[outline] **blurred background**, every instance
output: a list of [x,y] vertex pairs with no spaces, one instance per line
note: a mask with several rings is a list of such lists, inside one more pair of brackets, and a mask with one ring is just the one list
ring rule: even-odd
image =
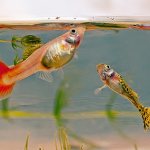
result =
[[124,1],[116,0],[81,0],[83,1],[77,0],[37,0],[39,1],[33,0],[4,0],[6,1],[0,0],[0,5],[1,3],[0,10],[0,19],[6,20],[8,19],[12,20],[17,19],[27,19],[40,18],[44,18],[56,16],[74,17],[91,16],[149,16],[150,12],[150,1],[148,0],[128,0]]
[[[149,66],[150,46],[150,31],[142,31],[131,29],[126,30],[98,31],[87,31],[83,41],[77,53],[77,57],[73,59],[70,63],[63,68],[63,71],[52,72],[53,81],[49,83],[40,79],[37,74],[17,83],[11,98],[0,102],[0,149],[9,150],[29,150],[56,150],[55,138],[65,141],[69,140],[67,145],[71,145],[71,150],[102,150],[149,150],[150,145],[149,140],[150,136],[149,132],[144,132],[142,119],[136,108],[132,106],[130,102],[115,94],[111,90],[107,88],[97,95],[94,94],[95,89],[103,85],[98,76],[96,70],[97,63],[104,63],[108,64],[123,76],[129,84],[140,96],[141,102],[146,106],[150,106],[150,99],[149,90],[150,84],[149,80],[150,72]],[[1,1],[0,10],[0,21],[19,20],[45,19],[58,16],[66,17],[107,16],[126,16],[126,18],[134,16],[144,17],[150,14],[150,0],[128,0],[124,1],[116,0],[56,0],[12,0]],[[24,49],[17,47],[15,50],[12,44],[12,38],[17,37],[21,38],[27,35],[34,35],[40,38],[43,44],[64,33],[66,31],[43,31],[13,30],[9,29],[0,31],[0,59],[9,65],[14,64],[15,57],[22,55]],[[64,150],[70,150],[69,146]],[[65,130],[59,130],[60,128]]]

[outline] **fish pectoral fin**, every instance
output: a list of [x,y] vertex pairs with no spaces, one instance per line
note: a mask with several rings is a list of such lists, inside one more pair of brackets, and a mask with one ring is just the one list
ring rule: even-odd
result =
[[64,79],[64,72],[63,68],[60,68],[58,71],[60,75],[61,79]]
[[51,72],[44,72],[42,71],[37,74],[39,76],[37,77],[43,80],[48,82],[52,82],[53,80],[53,76],[52,78]]
[[76,59],[78,59],[78,56],[76,52],[74,55],[75,60]]
[[107,87],[108,86],[104,85],[101,87],[96,89],[94,93],[97,95],[100,91]]

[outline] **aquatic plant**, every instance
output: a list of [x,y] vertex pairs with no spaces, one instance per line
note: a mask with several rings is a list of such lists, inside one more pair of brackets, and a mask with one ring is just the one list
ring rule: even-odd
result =
[[132,145],[133,145],[134,149],[137,150],[138,150],[137,144],[132,140],[134,139],[132,139],[125,133],[123,131],[116,122],[117,118],[117,117],[116,113],[112,110],[113,106],[114,105],[117,94],[113,92],[112,93],[108,102],[106,105],[106,111],[107,117],[111,125],[115,130],[116,131],[117,131],[120,136],[126,140]]
[[69,99],[68,91],[67,91],[68,89],[66,84],[65,81],[62,81],[62,82],[58,88],[56,92],[54,103],[53,113],[56,120],[56,123],[58,127],[61,126],[65,125],[64,124],[62,114],[63,107],[64,108],[68,105]]
[[80,142],[81,143],[82,143],[86,144],[89,148],[90,150],[94,148],[100,148],[98,149],[102,148],[92,142],[84,138],[77,135],[77,134],[67,127],[66,126],[66,122],[68,122],[68,120],[64,120],[62,112],[63,109],[68,106],[69,102],[69,90],[67,85],[66,80],[63,80],[60,85],[57,91],[55,96],[54,107],[53,111],[56,122],[57,127],[58,125],[58,131],[61,128],[65,129],[66,134],[67,134],[74,139]]
[[[73,150],[73,148],[71,148],[71,145],[69,141],[67,133],[65,129],[66,128],[60,127],[57,132],[55,139],[55,150]],[[28,135],[25,142],[24,150],[29,150],[29,135]],[[79,148],[79,150],[84,150],[84,146],[82,144]],[[39,150],[43,150],[45,149],[40,147]]]
[[[40,38],[36,36],[32,35],[28,35],[21,37],[13,36],[11,41],[13,49],[14,49],[16,54],[15,53],[14,61],[14,65],[15,65],[25,60],[37,49],[42,46],[42,43]],[[20,58],[19,59],[18,49],[22,49],[22,57]]]
[[28,150],[29,140],[29,134],[26,139],[25,146],[24,145],[24,150]]
[[[0,42],[3,43],[10,43],[12,47],[15,52],[15,56],[13,62],[14,62],[14,66],[15,65],[21,62],[26,59],[37,49],[43,45],[41,40],[42,39],[34,35],[26,35],[22,37],[18,36],[12,36],[12,39],[10,40],[6,40],[0,39]],[[22,51],[22,56],[20,59],[19,56],[18,50],[21,49]]]
[[17,36],[13,36],[11,41],[13,49],[16,50],[17,48],[32,47],[38,44],[41,44],[42,43],[40,38],[34,35],[28,35],[21,37]]
[[65,128],[59,128],[58,131],[58,141],[56,138],[55,143],[56,150],[71,150],[71,146],[68,139],[67,132],[66,133]]
[[9,99],[7,98],[1,101],[2,111],[1,109],[2,113],[2,117],[6,119],[10,118],[9,117]]

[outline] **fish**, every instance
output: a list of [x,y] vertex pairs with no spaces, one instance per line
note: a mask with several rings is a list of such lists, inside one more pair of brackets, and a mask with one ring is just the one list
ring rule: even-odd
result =
[[144,129],[147,130],[150,128],[150,107],[147,107],[143,106],[138,95],[127,83],[120,74],[113,70],[109,65],[105,64],[99,64],[95,66],[97,67],[96,68],[101,81],[102,81],[104,85],[101,87],[96,89],[95,92],[96,94],[102,90],[103,89],[107,87],[109,88],[116,93],[120,95],[131,102],[139,111],[143,119]]
[[75,28],[74,28],[62,35],[44,44],[39,48],[32,53],[28,58],[21,62],[15,65],[11,66],[6,65],[3,61],[0,60],[0,100],[2,100],[10,97],[14,87],[16,83],[17,82],[26,78],[38,72],[45,72],[45,73],[54,71],[60,69],[71,61],[75,54],[77,49],[80,45],[82,42],[84,36],[85,30],[86,30],[84,26],[79,26]]

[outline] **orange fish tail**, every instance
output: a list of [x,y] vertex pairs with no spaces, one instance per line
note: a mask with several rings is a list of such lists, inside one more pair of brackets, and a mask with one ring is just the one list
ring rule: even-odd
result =
[[5,75],[10,69],[7,65],[0,61],[0,100],[2,100],[9,97],[12,91],[15,84],[16,83],[7,84],[3,82],[3,78]]
[[144,125],[144,129],[147,130],[150,128],[150,107],[147,107],[141,106],[141,108],[139,108],[139,110],[142,116]]

